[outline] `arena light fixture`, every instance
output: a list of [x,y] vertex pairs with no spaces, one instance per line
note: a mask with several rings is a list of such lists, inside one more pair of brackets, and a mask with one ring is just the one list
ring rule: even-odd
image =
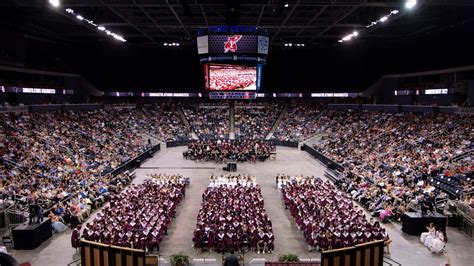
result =
[[[380,23],[384,23],[388,21],[391,17],[396,15],[399,14],[399,10],[395,9],[388,13],[388,14],[383,16],[379,19],[372,22],[368,25],[367,24],[366,28],[370,28]],[[343,41],[348,41],[353,38],[351,37],[355,37],[359,36],[359,32],[355,31],[354,32],[350,34],[339,40],[337,41],[340,43],[345,42]]]
[[289,6],[288,2],[286,2],[284,6],[286,8],[290,7]]
[[49,2],[52,6],[56,8],[60,6],[60,1],[58,0],[49,0]]
[[85,17],[80,14],[76,13],[73,9],[69,8],[68,8],[64,10],[69,15],[74,17],[82,23],[86,23],[96,28],[98,31],[103,32],[108,36],[110,36],[116,40],[123,42],[127,41],[123,36],[113,32],[107,29],[103,26],[101,26],[96,23],[92,20]]
[[174,42],[172,43],[163,43],[163,46],[168,47],[176,47],[180,46],[180,43]]
[[359,35],[358,31],[354,31],[354,32],[345,36],[337,42],[341,42],[340,43],[342,42],[349,41],[353,38],[356,37],[360,36]]
[[405,6],[407,9],[411,9],[415,7],[417,5],[417,1],[415,0],[407,0],[405,4]]

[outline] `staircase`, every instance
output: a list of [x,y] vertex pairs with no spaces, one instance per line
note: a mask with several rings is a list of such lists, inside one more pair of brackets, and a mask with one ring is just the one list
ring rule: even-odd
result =
[[271,129],[267,135],[265,139],[268,140],[270,140],[273,135],[273,134],[275,131],[279,126],[282,120],[286,113],[287,109],[287,105],[284,105],[279,116],[276,120]]
[[235,111],[235,106],[234,102],[231,102],[230,105],[230,117],[229,122],[230,120],[229,131],[229,139],[233,140],[234,138],[235,140],[235,125],[234,121],[235,121],[234,117]]
[[383,259],[383,265],[390,266],[401,266],[401,264],[400,263],[395,261],[389,257],[388,256],[384,256]]
[[190,124],[185,115],[182,109],[178,107],[177,106],[176,110],[180,117],[182,121],[190,133],[192,139],[197,140],[199,139],[193,128]]

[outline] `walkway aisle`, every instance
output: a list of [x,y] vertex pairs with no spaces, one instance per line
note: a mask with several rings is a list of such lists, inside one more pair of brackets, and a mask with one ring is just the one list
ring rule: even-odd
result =
[[[298,254],[299,258],[319,258],[320,254],[316,252],[308,252],[306,242],[302,233],[297,227],[291,214],[286,210],[282,200],[281,191],[277,190],[275,181],[276,175],[280,173],[291,174],[302,174],[320,176],[324,175],[324,168],[317,163],[305,153],[293,148],[288,148],[278,147],[277,160],[269,160],[263,163],[252,164],[247,164],[243,165],[249,172],[257,177],[257,181],[261,188],[265,203],[266,212],[271,220],[273,229],[275,236],[275,252],[270,256],[264,256],[268,259],[277,260],[279,255],[290,253]],[[257,253],[252,256],[259,256]]]

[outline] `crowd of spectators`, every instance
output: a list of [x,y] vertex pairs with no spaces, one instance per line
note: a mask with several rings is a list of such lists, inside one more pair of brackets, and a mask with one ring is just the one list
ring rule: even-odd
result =
[[[116,189],[116,182],[120,183],[121,177],[116,178],[110,174],[116,168],[139,155],[152,145],[148,135],[152,135],[162,139],[172,139],[184,135],[183,127],[176,122],[167,121],[180,119],[171,117],[172,106],[161,105],[138,108],[103,109],[92,111],[82,111],[14,113],[0,114],[0,133],[1,137],[0,152],[0,195],[6,205],[26,210],[30,202],[35,202],[45,210],[52,208],[56,203],[79,194],[97,197],[110,189]],[[70,200],[65,204],[69,205],[81,203],[78,198],[77,203]]]
[[382,112],[356,112],[338,111],[332,116],[334,120],[332,125],[326,127],[322,141],[314,146],[317,150],[345,168],[342,179],[338,183],[343,190],[351,193],[352,197],[360,202],[384,221],[399,220],[401,214],[405,211],[418,209],[420,205],[427,204],[429,209],[434,209],[436,198],[445,197],[448,192],[436,178],[444,179],[448,182],[460,185],[450,196],[455,197],[461,196],[463,190],[471,191],[473,187],[472,176],[474,168],[470,157],[456,162],[450,159],[472,149],[471,141],[474,136],[472,119],[463,115],[443,114],[386,113]]
[[378,240],[384,240],[387,247],[390,242],[388,235],[378,222],[374,221],[372,217],[368,222],[363,210],[353,203],[352,199],[344,193],[338,190],[336,186],[328,181],[322,181],[321,179],[307,176],[297,176],[279,175],[276,179],[278,185],[281,189],[285,205],[290,211],[295,220],[298,227],[303,233],[307,241],[309,249],[325,250],[343,248]]
[[320,118],[321,114],[323,113],[322,106],[318,105],[304,104],[293,104],[288,106],[285,114],[280,124],[273,134],[272,138],[276,140],[283,141],[288,141],[295,142],[302,141],[307,138],[317,133],[320,128],[321,121]]
[[133,125],[143,131],[149,136],[156,138],[160,141],[164,142],[171,141],[182,141],[190,139],[188,130],[184,124],[177,111],[178,107],[173,104],[167,103],[160,104],[143,106],[140,110],[132,114],[130,118]]
[[247,175],[227,175],[225,176],[211,176],[211,180],[209,186],[205,191],[202,197],[202,204],[198,214],[197,223],[193,238],[194,247],[199,250],[206,249],[218,252],[250,250],[254,250],[259,253],[273,252],[275,239],[272,228],[272,223],[265,212],[264,203],[260,188],[256,183],[255,177]]
[[121,193],[110,195],[110,205],[104,207],[98,215],[92,222],[85,225],[82,236],[86,240],[99,242],[112,245],[146,250],[151,251],[155,248],[159,249],[159,245],[163,237],[167,232],[168,225],[175,216],[176,209],[184,195],[185,185],[185,178],[180,175],[155,174],[151,179],[146,179],[143,184],[130,186]]
[[277,104],[267,104],[265,105],[246,105],[236,106],[235,109],[234,121],[235,127],[235,139],[254,139],[261,140],[265,139],[278,117],[281,111],[281,106]]
[[210,161],[220,163],[230,160],[235,160],[238,162],[249,162],[264,161],[269,158],[272,153],[276,152],[276,147],[274,143],[270,141],[248,140],[214,140],[210,141],[193,141],[188,143],[188,150],[183,153],[183,156],[187,159],[199,161]]
[[228,106],[208,106],[190,105],[186,107],[183,107],[183,111],[187,119],[199,138],[199,139],[204,140],[225,139],[229,139],[229,133],[230,115]]

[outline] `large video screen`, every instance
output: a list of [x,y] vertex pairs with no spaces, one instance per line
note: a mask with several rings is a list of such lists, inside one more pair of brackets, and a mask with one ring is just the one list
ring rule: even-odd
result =
[[206,86],[209,90],[214,91],[237,91],[242,90],[249,91],[253,91],[257,90],[259,83],[257,80],[257,66],[231,65],[233,64],[211,64],[205,67],[205,72],[207,67],[209,72],[207,83],[209,82]]

